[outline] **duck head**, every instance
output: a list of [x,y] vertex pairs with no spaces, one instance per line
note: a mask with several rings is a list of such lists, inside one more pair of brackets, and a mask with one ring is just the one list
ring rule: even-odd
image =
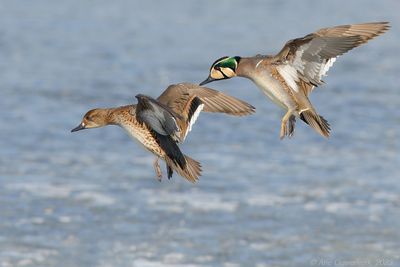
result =
[[109,124],[108,118],[109,113],[107,110],[103,109],[95,109],[88,111],[84,116],[81,122],[78,126],[71,130],[71,132],[74,132],[85,129],[96,128],[105,126]]
[[201,86],[216,80],[220,80],[227,79],[237,76],[236,72],[239,62],[241,58],[237,56],[233,57],[229,57],[225,56],[215,61],[211,66],[208,78],[199,84]]

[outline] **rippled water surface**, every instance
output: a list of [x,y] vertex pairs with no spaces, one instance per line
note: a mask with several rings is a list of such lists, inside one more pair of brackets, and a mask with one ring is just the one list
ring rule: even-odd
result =
[[[324,266],[378,266],[379,259],[392,266],[400,266],[400,149],[399,26],[399,1],[297,1],[292,3],[281,1],[82,1],[32,1],[2,0],[0,7],[0,266],[128,266],[147,267],[170,266]],[[333,129],[330,140],[323,139],[302,123],[298,123],[295,139],[280,141],[278,136],[282,111],[265,98],[250,81],[239,79],[213,83],[210,86],[246,100],[256,106],[257,114],[244,118],[234,118],[221,115],[202,114],[181,150],[202,162],[204,171],[199,184],[193,185],[175,175],[171,181],[156,182],[152,165],[153,157],[134,142],[118,127],[110,127],[71,134],[70,129],[77,125],[85,111],[95,107],[110,107],[132,103],[137,92],[156,96],[170,84],[185,81],[197,83],[205,79],[210,65],[216,58],[226,55],[248,55],[277,52],[288,39],[302,36],[321,27],[347,23],[388,20],[393,25],[390,32],[340,58],[325,80],[327,84],[313,93],[312,100],[320,113],[329,120]]]

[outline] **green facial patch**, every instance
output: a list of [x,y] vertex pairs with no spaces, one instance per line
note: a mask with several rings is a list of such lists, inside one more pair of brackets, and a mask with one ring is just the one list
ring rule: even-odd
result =
[[222,60],[216,64],[215,63],[215,67],[220,68],[229,68],[235,71],[237,66],[238,61],[238,57],[229,57]]

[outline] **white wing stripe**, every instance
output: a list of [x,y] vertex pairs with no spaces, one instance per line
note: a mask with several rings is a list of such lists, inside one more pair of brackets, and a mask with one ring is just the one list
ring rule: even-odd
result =
[[300,81],[299,80],[297,74],[297,70],[293,67],[289,65],[281,65],[276,67],[279,73],[283,78],[289,87],[293,90],[297,92],[299,90],[296,82]]
[[203,109],[204,108],[204,104],[200,104],[202,105],[199,105],[195,112],[193,114],[189,123],[189,125],[183,138],[183,142],[184,141],[188,133],[191,131],[192,127],[196,121],[200,113]]
[[319,74],[320,77],[325,76],[328,71],[332,66],[336,60],[336,58],[330,58],[323,66],[321,69],[320,73]]

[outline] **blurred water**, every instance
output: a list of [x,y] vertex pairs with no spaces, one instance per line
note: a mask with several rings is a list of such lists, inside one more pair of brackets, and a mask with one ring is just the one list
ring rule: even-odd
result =
[[[398,44],[400,40],[398,1],[300,1],[296,2],[272,1],[117,1],[7,1],[1,0],[0,8],[0,266],[135,266],[142,267],[165,266],[307,266],[334,266],[336,260],[344,266],[379,266],[376,261],[384,260],[392,266],[400,266],[400,171],[400,111]],[[198,83],[206,77],[210,63],[220,56],[277,52],[288,39],[301,36],[322,27],[338,24],[387,20],[393,25],[390,32],[340,58],[326,79],[327,85],[313,93],[312,100],[318,110],[333,125],[332,137],[326,141],[300,122],[294,139],[279,141],[279,129],[282,112],[268,100],[248,80],[240,79],[214,83],[210,86],[246,100],[256,106],[257,114],[242,119],[218,115],[202,114],[182,149],[203,164],[204,170],[200,183],[193,185],[176,176],[170,181],[156,182],[152,164],[153,157],[116,127],[70,133],[87,110],[96,107],[110,107],[131,103],[138,92],[156,96],[170,84],[185,81]]]

